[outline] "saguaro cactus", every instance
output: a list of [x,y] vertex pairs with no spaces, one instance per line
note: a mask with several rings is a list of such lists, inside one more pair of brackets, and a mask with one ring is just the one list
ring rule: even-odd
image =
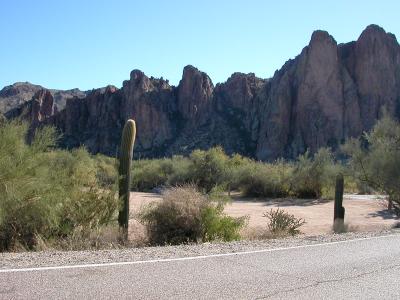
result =
[[129,212],[130,183],[131,179],[131,166],[133,153],[133,149],[135,140],[136,132],[136,126],[134,120],[129,119],[126,123],[123,129],[122,134],[121,144],[119,156],[119,194],[120,206],[118,219],[119,225],[123,233],[123,237],[126,241],[128,232]]
[[344,229],[344,224],[345,208],[342,206],[343,202],[344,183],[344,179],[342,174],[338,174],[336,178],[335,194],[334,213],[334,230],[337,231],[343,231]]

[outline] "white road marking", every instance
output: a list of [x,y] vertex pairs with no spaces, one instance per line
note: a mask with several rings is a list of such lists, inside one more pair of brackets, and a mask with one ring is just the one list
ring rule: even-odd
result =
[[384,238],[392,237],[396,237],[400,236],[400,234],[389,234],[389,235],[361,238],[339,241],[330,242],[324,243],[312,244],[289,247],[284,247],[240,252],[236,252],[217,254],[198,256],[184,257],[176,258],[158,259],[152,260],[134,261],[122,262],[104,263],[92,264],[68,265],[56,266],[38,267],[24,268],[4,269],[0,269],[0,273],[28,272],[39,271],[56,270],[69,269],[90,268],[105,267],[118,266],[122,266],[140,264],[154,263],[169,262],[179,261],[198,260],[202,259],[235,256],[254,254],[261,253],[265,253],[285,250],[306,248],[324,246],[345,243],[361,241]]

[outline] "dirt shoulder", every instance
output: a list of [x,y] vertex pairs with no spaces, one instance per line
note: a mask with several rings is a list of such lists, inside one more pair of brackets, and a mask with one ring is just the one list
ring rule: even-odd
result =
[[[297,217],[305,219],[307,223],[301,228],[302,232],[307,236],[326,234],[331,232],[333,217],[333,210],[334,202],[332,201],[309,199],[288,199],[242,198],[235,194],[232,202],[225,207],[225,212],[229,215],[236,217],[245,216],[249,216],[249,228],[264,228],[267,224],[267,220],[262,214],[272,208],[280,207]],[[357,231],[365,231],[384,230],[392,227],[400,221],[396,216],[387,211],[384,201],[378,196],[370,195],[359,195],[345,194],[343,204],[346,210],[345,221],[349,226],[350,230]],[[150,193],[132,193],[131,200],[131,212],[135,213],[139,210],[141,206],[151,202],[161,200],[160,194]],[[136,222],[132,221],[131,226],[141,226]]]
[[[258,227],[266,226],[267,221],[263,214],[264,212],[274,208],[280,207],[297,217],[305,219],[307,223],[301,228],[302,232],[306,235],[310,235],[325,234],[331,232],[333,219],[334,201],[303,199],[277,199],[273,200],[269,199],[237,199],[226,206],[225,212],[232,216],[250,215],[249,227]],[[344,195],[343,206],[346,208],[345,221],[349,226],[349,230],[366,231],[381,230],[393,227],[399,221],[397,217],[386,209],[384,203],[377,196],[365,195]]]

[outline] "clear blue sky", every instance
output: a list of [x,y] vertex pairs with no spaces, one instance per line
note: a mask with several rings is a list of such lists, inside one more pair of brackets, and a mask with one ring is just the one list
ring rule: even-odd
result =
[[19,81],[27,81],[51,88],[67,89],[77,87],[85,90],[110,84],[120,87],[123,80],[128,79],[131,70],[140,69],[150,76],[167,78],[173,84],[179,83],[184,65],[191,64],[206,72],[215,83],[225,81],[234,71],[253,72],[260,77],[269,77],[288,59],[298,54],[309,41],[312,32],[317,29],[327,30],[340,43],[357,39],[363,29],[371,23],[377,24],[400,37],[400,0],[377,1],[367,0],[304,1],[232,0],[141,1],[64,0],[0,0],[0,87]]

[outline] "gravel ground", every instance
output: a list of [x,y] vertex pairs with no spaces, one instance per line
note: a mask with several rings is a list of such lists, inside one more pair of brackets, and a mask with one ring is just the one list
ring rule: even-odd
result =
[[[243,197],[236,192],[231,195],[233,201],[227,204],[224,209],[225,213],[231,216],[236,217],[249,216],[248,229],[254,228],[265,227],[267,223],[267,219],[263,216],[265,212],[273,208],[279,207],[299,218],[305,219],[306,223],[301,228],[302,233],[308,236],[321,235],[331,232],[334,204],[334,200],[283,198],[277,199],[265,198]],[[392,228],[400,220],[397,216],[387,210],[387,205],[384,200],[382,195],[366,195],[344,194],[344,204],[346,211],[345,223],[349,225],[354,231],[369,231],[384,230]],[[160,194],[151,193],[131,192],[131,212],[136,212],[140,210],[142,206],[154,201],[161,201]],[[143,226],[132,220],[131,224],[133,233],[132,238],[146,235],[143,233],[138,235],[139,232],[145,232]]]
[[85,264],[102,263],[132,261],[148,260],[196,256],[249,251],[287,247],[291,247],[329,242],[363,238],[393,234],[400,234],[400,229],[393,229],[377,232],[357,232],[341,234],[332,234],[306,237],[302,236],[291,238],[254,241],[241,241],[225,243],[209,243],[190,245],[155,247],[130,248],[115,250],[79,251],[54,251],[32,252],[10,253],[0,253],[0,269],[15,268],[25,268],[34,267]]

